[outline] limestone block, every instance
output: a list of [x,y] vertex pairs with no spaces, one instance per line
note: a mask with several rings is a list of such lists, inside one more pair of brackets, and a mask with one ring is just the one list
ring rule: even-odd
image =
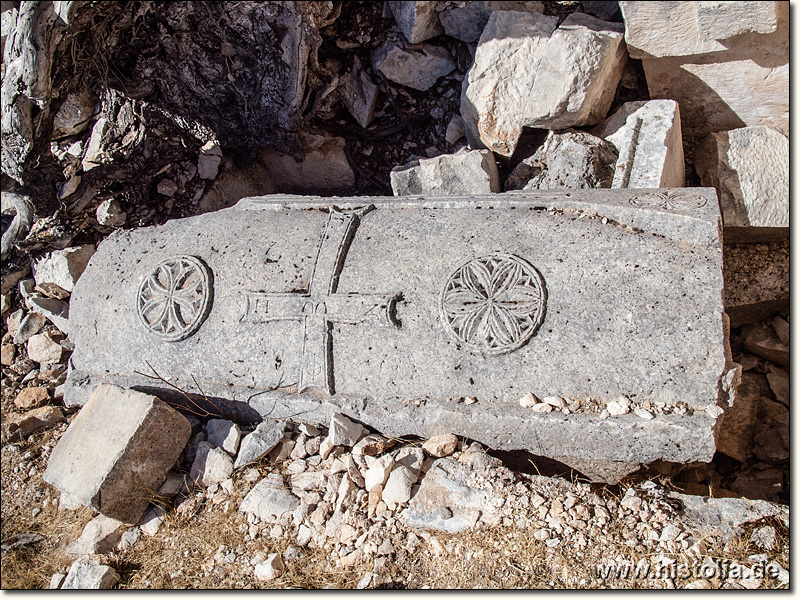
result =
[[388,79],[404,86],[423,91],[430,89],[439,79],[453,71],[456,66],[446,48],[429,44],[423,44],[402,48],[391,41],[387,41],[375,50],[371,57],[373,69],[381,73]]
[[151,493],[155,493],[165,479],[167,471],[174,465],[190,436],[191,427],[183,416],[156,397],[110,385],[101,385],[96,389],[87,403],[74,419],[51,454],[43,479],[80,502],[106,516],[132,525],[137,523],[147,508]]
[[776,31],[778,23],[778,6],[781,2],[773,1],[718,1],[700,1],[696,3],[697,21],[698,30],[701,38],[705,40],[724,40],[732,37],[749,33],[767,34]]
[[[619,2],[625,24],[625,39],[632,58],[651,58],[703,54],[713,52],[725,52],[733,46],[752,46],[763,42],[761,34],[775,33],[783,14],[783,2],[735,1],[697,2],[679,1],[640,2],[624,0]],[[724,43],[720,40],[744,34],[743,38]]]
[[32,263],[33,276],[36,284],[53,283],[71,293],[74,288],[75,283],[82,274],[95,250],[94,245],[89,244],[81,246],[51,251]]
[[650,188],[683,187],[685,183],[685,169],[679,104],[671,100],[652,100],[625,103],[610,117],[596,126],[591,133],[610,141],[619,151],[611,188]]
[[524,126],[553,129],[595,124],[606,117],[627,58],[621,24],[602,21],[581,13],[570,14],[556,30],[557,18],[531,13],[499,11],[492,13],[480,39],[473,64],[462,88],[461,111],[470,144],[474,147],[486,147],[502,155],[512,156]]
[[389,1],[388,4],[397,23],[408,41],[412,43],[418,43],[439,35],[444,31],[435,10],[437,1],[417,1]]
[[463,149],[455,154],[443,155],[432,158],[414,160],[403,166],[394,168],[390,173],[392,189],[395,196],[423,194],[432,195],[451,195],[477,193],[494,193],[500,191],[499,175],[494,157],[489,150],[471,150]]
[[[715,450],[708,407],[714,405],[726,370],[719,204],[713,189],[674,188],[645,190],[609,189],[526,191],[481,196],[314,198],[276,195],[242,200],[235,207],[154,227],[115,231],[103,241],[70,298],[70,338],[76,346],[64,391],[66,404],[80,404],[99,382],[161,388],[158,382],[139,374],[155,370],[181,389],[200,389],[224,408],[251,410],[266,418],[328,423],[337,412],[391,437],[414,435],[427,439],[445,430],[497,449],[526,449],[539,455],[628,462],[710,460]],[[659,414],[647,421],[632,412],[605,420],[580,402],[588,397],[605,403],[623,396],[641,402],[687,403],[687,414]],[[539,398],[560,397],[576,411],[538,413],[520,406],[517,399],[528,391]],[[146,307],[169,302],[177,294],[190,300],[178,323]],[[183,275],[164,289],[171,272]],[[333,447],[329,442],[318,450],[326,457]]]
[[721,207],[726,241],[749,241],[773,238],[788,237],[789,215],[789,140],[786,135],[768,127],[748,127],[735,130],[710,134],[695,151],[695,166],[703,185],[717,189]]
[[516,189],[530,190],[537,189],[551,189],[610,188],[615,173],[614,168],[617,161],[617,149],[610,142],[582,131],[568,130],[564,132],[550,132],[544,144],[530,157],[523,160],[512,172],[507,179],[505,187],[506,191]]
[[[671,99],[680,103],[683,135],[700,139],[709,133],[751,126],[770,126],[789,132],[789,4],[785,2],[744,2],[738,3],[716,2],[620,2],[626,22],[626,39],[632,58],[642,58],[651,98]],[[726,11],[742,12],[743,18],[738,20],[725,17]],[[707,29],[702,32],[698,27],[698,20],[706,19]],[[724,39],[714,37],[742,31]],[[713,16],[714,24],[708,24],[706,16]]]
[[543,3],[538,1],[485,1],[457,2],[439,2],[439,19],[446,35],[469,43],[478,41],[491,14],[496,10],[543,13],[544,7]]

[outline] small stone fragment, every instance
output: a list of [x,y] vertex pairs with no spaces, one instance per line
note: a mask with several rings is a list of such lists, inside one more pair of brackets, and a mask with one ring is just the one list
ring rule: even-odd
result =
[[790,332],[790,327],[788,322],[780,316],[775,316],[772,321],[772,326],[781,343],[788,347],[789,346]]
[[258,425],[254,431],[248,434],[242,439],[237,457],[234,464],[234,469],[256,462],[268,454],[280,441],[284,437],[283,424],[272,420],[265,420]]
[[75,135],[85,130],[88,126],[93,114],[95,104],[85,92],[80,94],[69,94],[61,105],[53,120],[53,138],[57,138]]
[[59,199],[62,200],[73,194],[78,188],[80,184],[82,179],[80,175],[75,175],[60,185],[59,194]]
[[360,424],[353,422],[344,415],[340,413],[335,413],[332,417],[328,437],[331,444],[335,446],[339,445],[351,447],[369,432]]
[[281,475],[277,473],[272,473],[257,484],[245,497],[239,509],[242,512],[253,515],[266,523],[278,523],[283,515],[292,512],[300,503],[300,499],[285,488]]
[[458,438],[452,434],[443,434],[432,437],[423,444],[422,449],[430,455],[437,458],[440,458],[451,455],[456,449],[458,445]]
[[69,303],[52,298],[46,298],[32,297],[25,300],[32,312],[40,314],[52,323],[63,333],[69,334]]
[[158,531],[163,521],[165,513],[163,507],[154,504],[150,506],[143,516],[139,523],[139,530],[147,536],[154,536]]
[[218,143],[210,141],[203,145],[198,158],[197,173],[201,179],[210,180],[214,180],[217,176],[221,162],[223,157],[223,153]]
[[745,326],[742,331],[744,338],[744,347],[751,353],[788,368],[789,364],[789,348],[780,342],[773,330],[773,329],[758,325]]
[[38,333],[47,321],[47,320],[43,315],[33,312],[26,315],[23,319],[14,335],[13,342],[17,345],[25,344],[32,336]]
[[22,389],[17,395],[14,401],[15,406],[21,410],[28,410],[41,407],[49,402],[50,398],[47,388],[41,387],[28,387]]
[[40,408],[34,409],[23,414],[15,413],[8,414],[2,425],[2,436],[4,440],[20,439],[24,439],[33,433],[41,429],[50,427],[65,420],[62,412],[58,407],[50,406],[45,406]]
[[439,13],[439,19],[444,29],[446,35],[468,43],[477,42],[487,23],[492,12],[496,10],[543,13],[544,7],[543,3],[539,1],[516,1],[508,2],[471,1],[469,2],[455,2],[439,3],[445,5]]
[[445,139],[449,144],[453,145],[465,136],[465,129],[463,120],[460,115],[454,115],[448,124],[445,135]]
[[224,450],[214,446],[208,442],[204,441],[198,445],[196,455],[191,467],[190,476],[191,480],[197,485],[203,487],[207,487],[221,482],[230,477],[233,471],[233,462],[231,458]]
[[397,23],[408,41],[413,44],[421,42],[441,34],[444,30],[440,22],[436,9],[437,1],[399,1],[389,0],[388,5]]
[[254,575],[257,580],[264,582],[273,580],[281,576],[283,571],[283,564],[280,554],[275,553],[269,555],[266,560],[256,565],[254,569]]
[[44,295],[48,299],[65,300],[70,297],[70,293],[54,283],[46,282],[42,282],[44,283],[38,284],[34,287],[34,291]]
[[79,538],[67,546],[66,550],[67,554],[78,555],[104,554],[112,549],[118,542],[127,527],[121,522],[103,515],[99,515],[88,522]]
[[344,78],[341,89],[343,102],[346,108],[360,126],[366,128],[372,122],[378,95],[378,87],[362,67],[360,59],[356,55],[351,69]]
[[0,347],[0,363],[4,366],[8,366],[13,364],[16,353],[16,348],[14,344],[2,344]]
[[524,408],[531,408],[538,403],[538,400],[534,394],[529,392],[519,399],[519,404]]
[[54,364],[60,362],[63,354],[64,348],[57,342],[53,339],[49,333],[40,333],[30,337],[27,343],[27,350],[29,358],[34,361],[41,364]]
[[81,559],[73,563],[60,589],[110,589],[119,582],[119,578],[116,572],[112,567],[98,564],[97,561]]
[[157,185],[157,192],[162,195],[169,197],[173,196],[177,193],[178,189],[178,185],[172,180],[168,178],[164,178]]
[[121,201],[115,199],[107,199],[100,204],[96,211],[96,218],[99,224],[108,227],[120,227],[125,224],[127,217],[127,213],[123,210]]
[[241,432],[238,426],[231,421],[223,419],[210,419],[206,425],[207,439],[208,443],[215,447],[224,449],[230,456],[235,456],[238,448],[241,436]]
[[777,400],[783,404],[789,406],[790,395],[789,374],[786,370],[778,368],[779,367],[770,366],[766,376],[769,384]]

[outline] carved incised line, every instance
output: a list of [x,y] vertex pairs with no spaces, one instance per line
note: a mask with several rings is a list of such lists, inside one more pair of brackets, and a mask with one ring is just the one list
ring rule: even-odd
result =
[[165,341],[180,341],[195,333],[207,316],[210,310],[213,293],[212,277],[210,269],[196,257],[183,255],[170,258],[161,262],[143,278],[138,290],[137,299],[137,314],[140,321],[148,331]]
[[298,393],[310,388],[318,388],[334,394],[332,337],[331,332],[332,323],[358,324],[383,327],[400,327],[394,315],[394,306],[399,297],[400,293],[388,294],[337,293],[337,288],[340,274],[353,237],[363,215],[374,207],[368,207],[357,211],[344,213],[336,209],[331,210],[314,265],[308,291],[304,293],[272,293],[245,291],[245,312],[240,320],[251,323],[260,323],[285,320],[301,321],[303,325],[303,341],[300,376]]
[[650,208],[658,208],[666,210],[688,210],[701,208],[707,204],[707,199],[691,193],[676,191],[667,191],[665,192],[655,192],[639,194],[633,197],[629,200],[630,204]]
[[526,343],[539,328],[544,318],[546,303],[546,288],[541,274],[529,262],[515,255],[499,253],[473,259],[458,267],[447,280],[440,295],[440,317],[449,335],[473,353],[490,356],[503,354],[514,351]]

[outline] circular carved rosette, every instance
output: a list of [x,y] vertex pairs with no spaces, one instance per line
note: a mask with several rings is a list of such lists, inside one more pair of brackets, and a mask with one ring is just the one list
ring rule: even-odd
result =
[[546,290],[543,278],[536,268],[520,257],[508,254],[494,254],[473,259],[458,267],[447,280],[440,295],[440,316],[448,334],[472,353],[488,356],[494,356],[512,352],[526,343],[539,328],[544,319],[546,300]]
[[682,192],[668,191],[666,192],[655,192],[639,194],[630,199],[631,204],[638,206],[668,210],[689,210],[701,208],[707,204],[706,198],[690,193]]
[[144,277],[139,287],[137,298],[137,313],[140,321],[146,329],[165,341],[179,341],[185,339],[195,333],[207,316],[210,310],[213,291],[211,271],[205,264],[196,257],[183,255],[170,258],[163,261]]

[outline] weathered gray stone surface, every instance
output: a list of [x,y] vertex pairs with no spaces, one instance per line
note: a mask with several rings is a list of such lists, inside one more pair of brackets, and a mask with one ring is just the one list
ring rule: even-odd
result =
[[388,4],[396,20],[407,40],[412,43],[421,42],[440,34],[444,31],[435,10],[437,1],[418,1],[389,1]]
[[454,154],[439,155],[433,158],[414,160],[405,165],[392,169],[390,176],[393,193],[397,196],[426,194],[431,195],[484,194],[501,191],[498,170],[493,154],[487,150],[470,150],[464,149]]
[[433,86],[439,78],[449,74],[456,66],[446,48],[429,44],[414,45],[404,49],[392,42],[387,41],[373,52],[371,59],[373,68],[392,81],[411,88],[423,91],[427,90]]
[[208,442],[204,441],[198,445],[195,457],[190,472],[190,477],[195,484],[202,487],[207,487],[211,485],[220,483],[231,476],[234,469],[231,457],[221,448],[215,447]]
[[[194,379],[209,396],[241,403],[269,418],[323,423],[339,412],[392,436],[454,433],[500,449],[525,449],[540,455],[629,462],[707,460],[713,456],[712,419],[704,410],[715,403],[725,370],[720,215],[713,189],[518,192],[483,197],[326,199],[279,196],[246,199],[233,208],[152,228],[113,232],[101,245],[71,296],[71,338],[76,345],[64,401],[81,405],[99,382],[153,387],[159,383],[134,372],[151,373],[148,363],[162,376],[187,391],[198,392]],[[632,413],[604,419],[594,409],[622,396],[632,399],[631,410],[645,400],[670,408],[686,402],[686,414],[662,414],[648,421]],[[535,413],[517,404],[528,391],[540,398],[559,396],[580,407],[574,412]],[[124,346],[108,345],[114,338],[127,340]]]
[[492,12],[499,10],[542,13],[544,8],[543,2],[537,1],[499,1],[481,0],[466,2],[439,2],[437,8],[439,12],[439,19],[444,29],[445,34],[465,42],[474,42],[478,41]]
[[130,524],[136,524],[146,510],[150,497],[162,484],[169,469],[174,465],[190,436],[190,425],[184,417],[156,397],[112,386],[103,386],[97,388],[82,410],[77,415],[54,449],[49,460],[44,480],[85,505],[111,518]]
[[749,127],[711,134],[695,149],[695,167],[704,185],[717,189],[721,207],[726,241],[750,241],[788,237],[789,225],[789,137],[769,127]]
[[341,85],[342,100],[347,110],[362,127],[366,127],[372,122],[378,95],[379,88],[372,80],[368,73],[363,69],[360,59],[356,56],[350,70],[344,78]]
[[[714,132],[749,126],[771,126],[789,132],[789,4],[785,2],[723,2],[707,3],[670,1],[654,2],[623,2],[619,3],[625,20],[625,38],[631,57],[642,59],[651,98],[670,98],[680,103],[683,133],[698,137]],[[738,13],[741,18],[731,18],[730,11]]]
[[744,498],[714,498],[670,492],[669,496],[682,502],[684,510],[683,520],[687,525],[700,532],[720,531],[725,539],[730,539],[741,531],[741,525],[767,517],[775,517],[781,519],[788,527],[789,515],[788,507],[762,500],[752,500]]
[[593,129],[594,134],[611,142],[619,151],[612,188],[646,188],[683,187],[685,183],[684,155],[679,106],[673,100],[653,100],[625,103],[611,116]]
[[510,190],[606,188],[612,187],[618,152],[612,143],[583,131],[569,130],[562,132],[550,132],[545,142],[532,156],[525,159],[512,171],[505,183],[506,192]]
[[403,513],[406,526],[427,529],[431,529],[453,534],[466,530],[475,525],[480,518],[491,518],[492,514],[498,513],[497,503],[503,499],[494,493],[492,483],[483,479],[467,464],[450,459],[443,458],[436,461],[424,476],[419,490],[409,504],[408,509]]
[[505,156],[513,154],[524,126],[556,130],[597,123],[606,117],[627,58],[621,24],[606,22],[581,13],[572,13],[556,29],[557,17],[510,11],[499,11],[492,14],[482,34],[476,51],[474,64],[469,71],[462,87],[461,113],[471,147],[485,147]]
[[231,456],[236,456],[241,436],[241,432],[238,425],[226,419],[212,419],[207,422],[205,427],[207,435],[207,440],[212,446],[221,448]]

